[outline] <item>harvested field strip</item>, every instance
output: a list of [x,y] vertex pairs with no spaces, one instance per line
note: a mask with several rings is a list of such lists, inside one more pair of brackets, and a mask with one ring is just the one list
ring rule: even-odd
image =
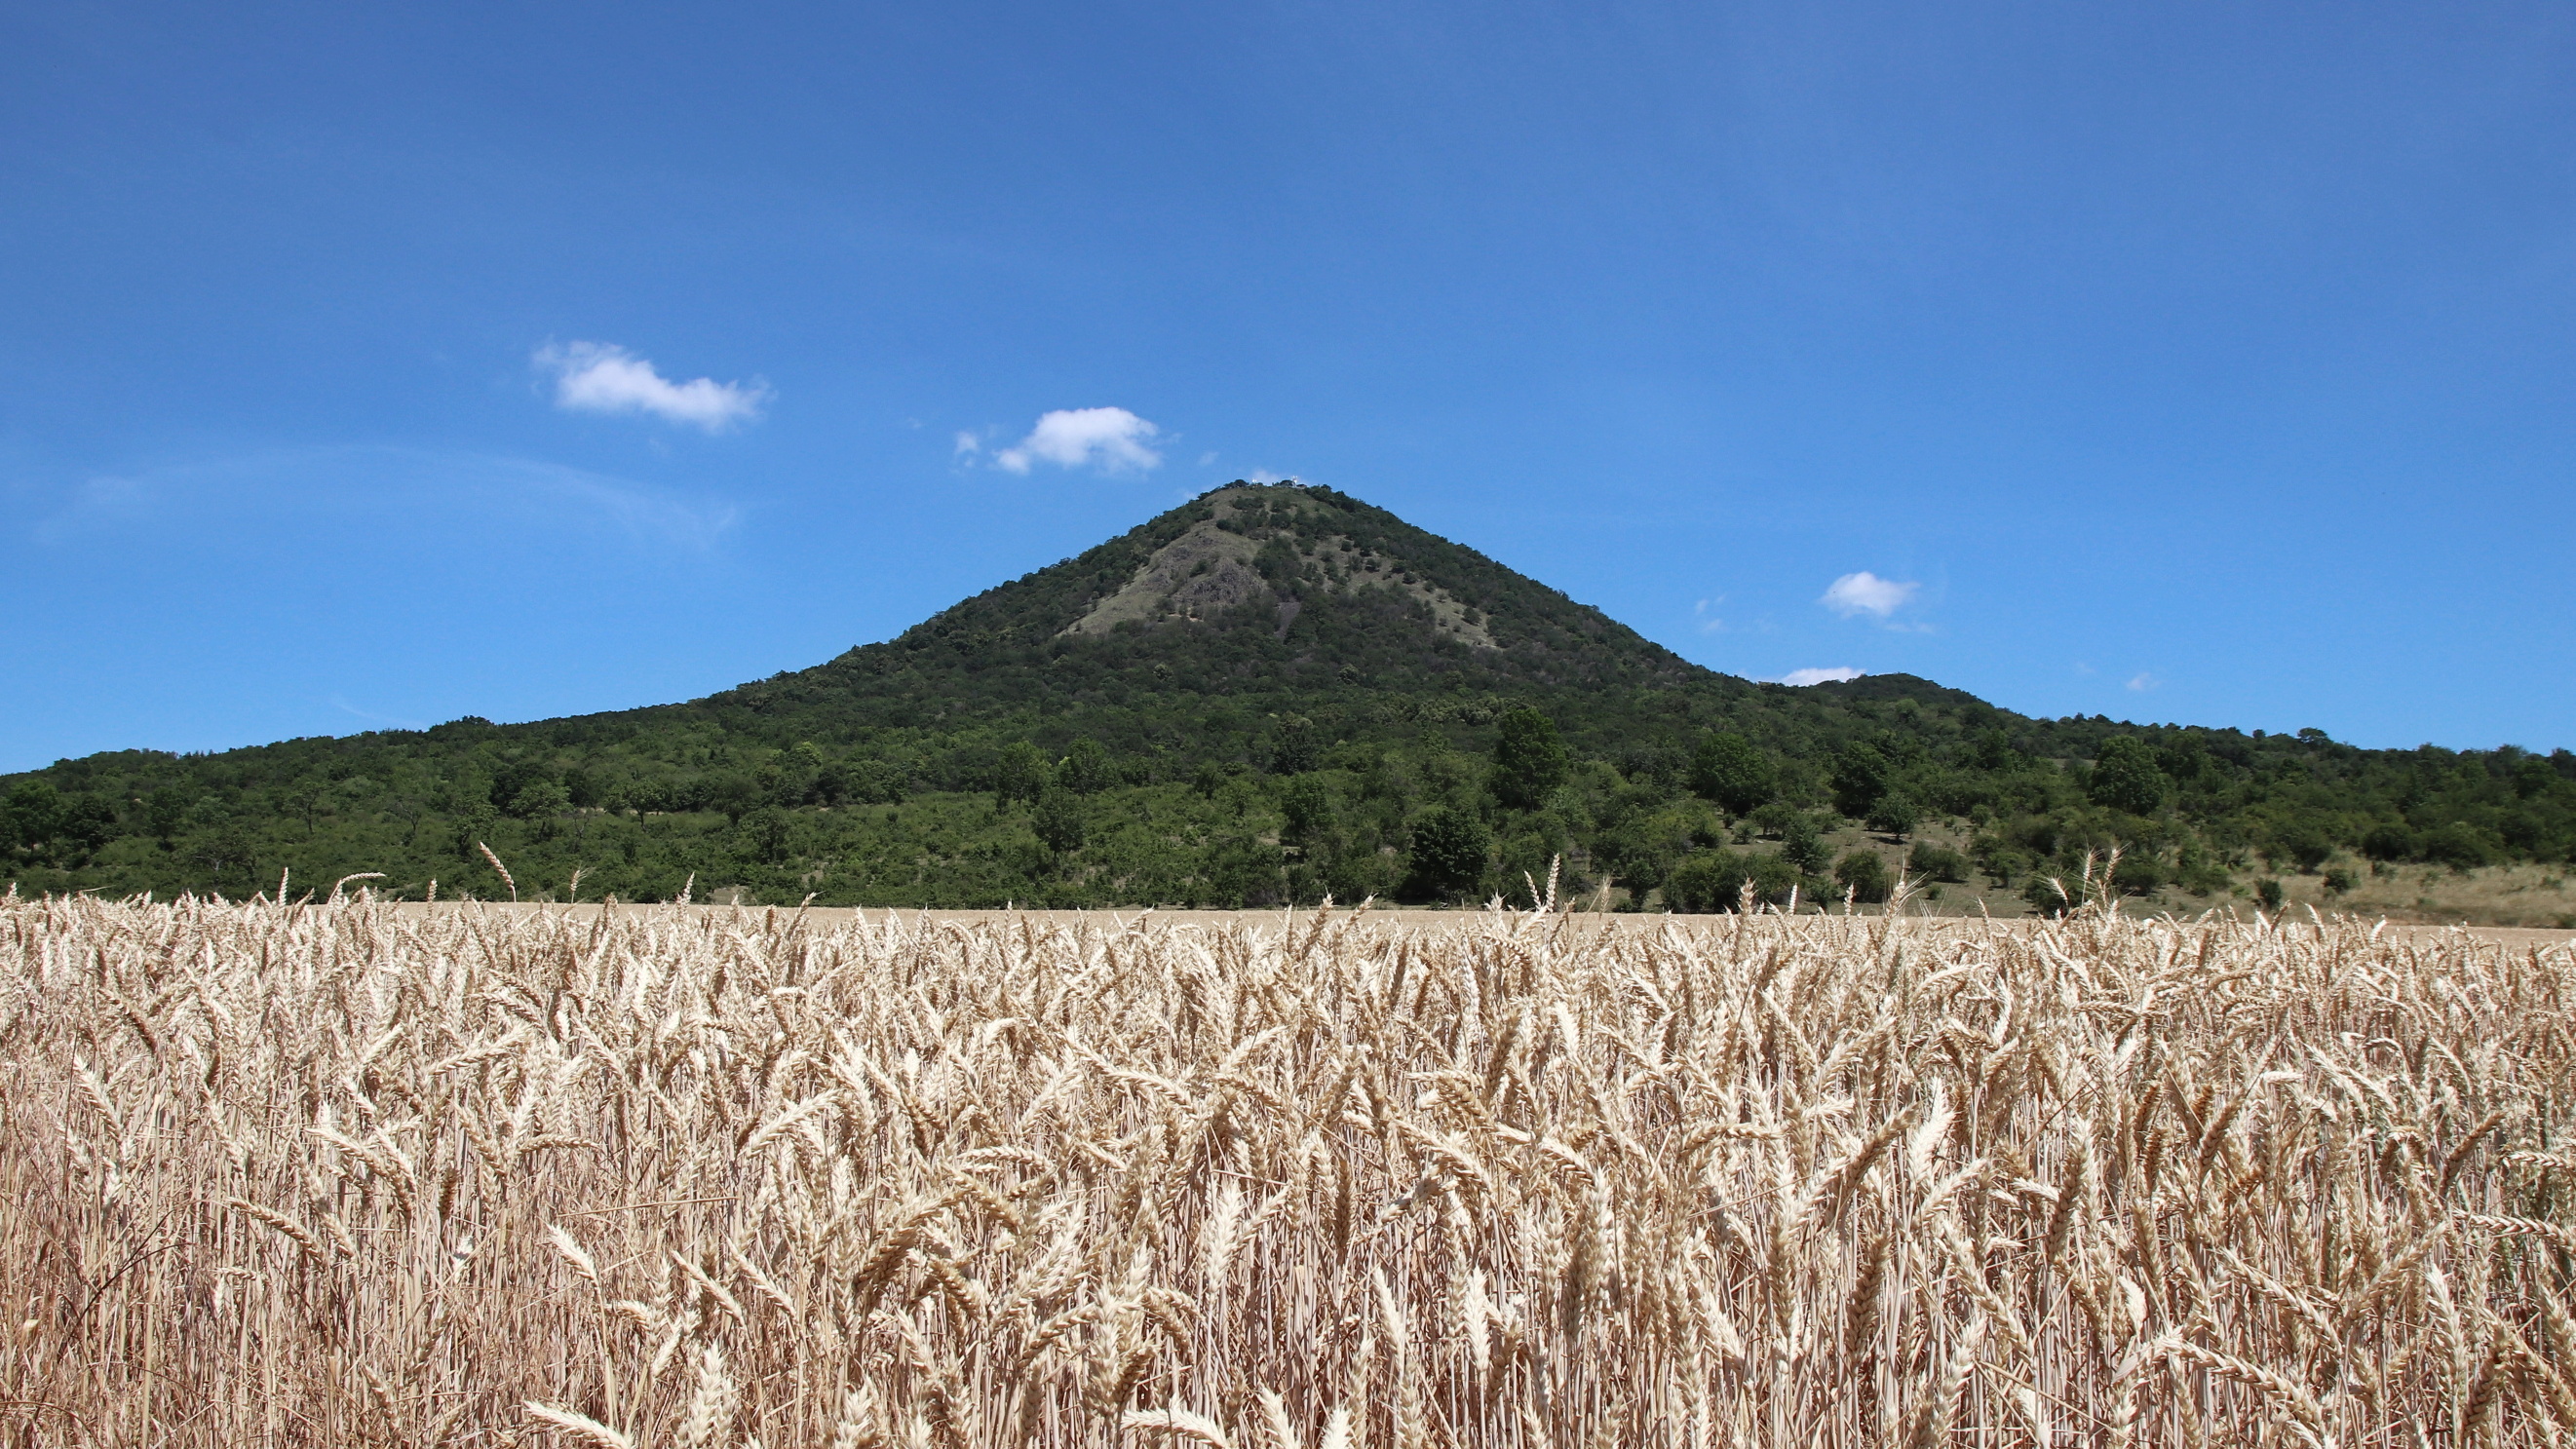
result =
[[2553,1443],[2576,1426],[2570,952],[2325,925],[2141,922],[2088,914],[2042,930],[1929,930],[1888,918],[1729,919],[1603,934],[1562,916],[1470,916],[1435,931],[1318,917],[1286,931],[1086,922],[803,922],[790,912],[400,913],[364,897],[319,905],[0,900],[0,1442],[58,1444],[1271,1445]]

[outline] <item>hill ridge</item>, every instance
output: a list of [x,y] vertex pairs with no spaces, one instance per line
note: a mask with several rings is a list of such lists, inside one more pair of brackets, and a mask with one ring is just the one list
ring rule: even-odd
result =
[[2545,925],[2576,906],[2546,866],[2576,857],[2576,754],[2357,750],[2323,738],[2020,716],[1931,681],[1894,673],[1802,688],[1748,681],[1697,666],[1562,591],[1329,487],[1235,482],[827,661],[685,702],[505,726],[469,717],[427,729],[292,741],[198,757],[115,751],[0,780],[0,868],[24,890],[252,890],[379,870],[394,894],[504,894],[488,845],[527,894],[655,899],[697,880],[777,901],[925,905],[1225,904],[1321,898],[1474,899],[1565,861],[1570,884],[1606,902],[1696,908],[1730,904],[1747,881],[1768,898],[1833,899],[1907,867],[1970,900],[2059,903],[2047,885],[2118,849],[2121,889],[2171,909],[2238,900],[2395,901],[2432,911],[2452,872],[2521,860],[2524,882],[2476,909]]

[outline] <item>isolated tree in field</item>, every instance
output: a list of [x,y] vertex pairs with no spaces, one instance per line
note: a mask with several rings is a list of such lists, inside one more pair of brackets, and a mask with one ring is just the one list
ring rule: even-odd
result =
[[1691,764],[1691,787],[1695,793],[1718,804],[1732,816],[1744,817],[1768,802],[1776,792],[1776,772],[1770,758],[1741,733],[1721,732],[1705,735],[1694,752]]
[[1414,823],[1411,838],[1411,884],[1417,893],[1431,898],[1455,899],[1478,888],[1485,874],[1492,848],[1492,836],[1483,822],[1470,814],[1443,806],[1428,812]]
[[1525,809],[1535,808],[1564,781],[1572,760],[1553,722],[1538,710],[1524,706],[1508,711],[1501,720],[1494,750],[1493,790],[1505,805]]
[[1830,852],[1821,839],[1812,816],[1802,810],[1791,814],[1782,824],[1780,857],[1799,870],[1809,872],[1820,871],[1830,859]]
[[1855,850],[1848,853],[1835,865],[1834,876],[1837,884],[1852,892],[1857,900],[1864,903],[1885,902],[1891,890],[1891,880],[1883,860],[1875,851]]
[[2167,781],[2152,749],[2134,737],[2122,736],[2111,739],[2101,747],[2092,766],[2089,795],[2096,804],[2137,815],[2152,815],[2162,804]]
[[1913,830],[1919,818],[1918,807],[1912,798],[1902,790],[1890,789],[1870,809],[1866,823],[1873,830],[1902,839]]

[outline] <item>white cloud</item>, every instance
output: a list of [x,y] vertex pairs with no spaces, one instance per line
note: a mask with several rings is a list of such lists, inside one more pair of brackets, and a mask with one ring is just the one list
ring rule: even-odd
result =
[[967,457],[980,453],[982,446],[980,439],[972,432],[960,430],[954,434],[954,452],[956,456]]
[[1804,687],[1826,682],[1844,682],[1863,677],[1864,671],[1847,666],[1821,668],[1806,668],[1790,671],[1777,682],[1796,687]]
[[1036,461],[1067,468],[1090,466],[1103,472],[1144,471],[1160,466],[1162,456],[1146,444],[1160,435],[1158,427],[1124,408],[1102,407],[1051,411],[1042,415],[1029,435],[1018,444],[995,454],[995,463],[1007,471],[1024,475]]
[[1218,455],[1216,451],[1211,450],[1201,454],[1198,460],[1198,466],[1204,467],[1211,466],[1217,461]]
[[1819,601],[1843,617],[1851,617],[1865,613],[1883,619],[1911,600],[1919,590],[1920,584],[1883,579],[1870,572],[1864,571],[1842,576],[1833,581]]
[[2160,686],[2163,681],[2149,672],[2143,671],[2126,681],[2126,688],[2134,692],[2147,692]]
[[566,410],[608,413],[647,412],[671,422],[695,425],[713,433],[756,418],[770,391],[764,383],[719,383],[704,377],[677,384],[659,374],[651,363],[614,344],[579,341],[565,344],[549,344],[533,354],[533,365],[556,376],[555,405]]

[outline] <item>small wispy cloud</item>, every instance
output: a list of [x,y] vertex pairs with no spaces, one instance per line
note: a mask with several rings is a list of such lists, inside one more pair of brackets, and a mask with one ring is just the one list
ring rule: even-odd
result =
[[1865,614],[1884,620],[1915,597],[1920,587],[1919,583],[1888,580],[1866,571],[1839,576],[1829,586],[1818,601],[1844,618]]
[[1162,434],[1156,425],[1121,407],[1099,407],[1049,411],[1041,416],[1026,439],[993,455],[995,465],[1015,474],[1028,474],[1033,464],[1042,462],[1069,469],[1089,467],[1105,473],[1151,470],[1161,464],[1163,456],[1148,445]]
[[1198,459],[1198,466],[1204,467],[1211,466],[1217,461],[1218,453],[1213,450],[1202,452]]
[[1791,671],[1780,678],[1778,682],[1788,686],[1803,687],[1828,682],[1845,682],[1863,677],[1864,671],[1847,666],[1804,668]]
[[954,434],[954,455],[961,458],[970,458],[982,452],[982,442],[974,432],[960,430]]
[[335,694],[329,697],[329,703],[336,708],[356,718],[372,723],[396,729],[417,731],[427,728],[427,722],[417,720],[380,714],[358,708],[339,695]]
[[1714,606],[1725,601],[1723,595],[1712,598],[1702,598],[1695,603],[1693,612],[1699,630],[1704,633],[1717,633],[1726,631],[1725,620],[1713,612]]
[[663,377],[650,362],[614,344],[579,341],[541,346],[531,357],[534,367],[555,377],[555,404],[564,410],[604,413],[648,413],[674,423],[697,426],[712,434],[739,424],[756,420],[771,392],[764,382],[719,383],[707,376],[680,383]]
[[2131,691],[2143,693],[2159,687],[2164,681],[2149,672],[2142,671],[2126,681],[2126,688]]
[[638,547],[700,551],[714,547],[739,519],[737,507],[718,497],[676,493],[631,480],[533,459],[376,446],[336,446],[262,452],[173,464],[130,475],[100,476],[74,488],[54,511],[36,520],[34,538],[47,546],[71,546],[92,538],[147,531],[207,530],[212,519],[263,510],[352,513],[398,517],[423,510],[481,512],[525,532],[565,542],[584,534],[623,537]]

